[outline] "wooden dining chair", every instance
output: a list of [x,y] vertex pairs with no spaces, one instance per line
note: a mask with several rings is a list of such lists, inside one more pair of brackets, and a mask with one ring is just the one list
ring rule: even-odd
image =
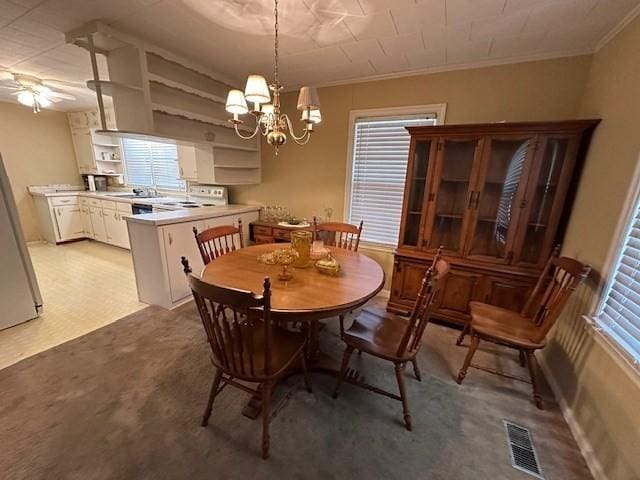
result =
[[[271,394],[275,385],[294,362],[299,361],[302,367],[307,391],[312,392],[304,355],[306,340],[303,334],[287,331],[275,325],[271,318],[271,286],[268,276],[264,281],[262,296],[251,292],[221,287],[205,282],[193,275],[187,259],[182,256],[182,264],[187,277],[212,351],[211,360],[216,370],[208,401],[202,420],[202,426],[207,426],[215,398],[228,384],[253,395],[260,396],[262,405],[262,458],[268,458],[270,445],[269,428],[271,417]],[[237,381],[259,384],[255,390]]]
[[313,223],[314,239],[323,240],[326,245],[337,247],[352,251],[357,251],[359,246],[363,225],[363,221],[357,226],[351,224],[339,222],[332,222],[318,223],[316,217],[313,217]]
[[[405,428],[412,431],[412,427],[404,376],[405,367],[408,362],[412,362],[417,380],[421,379],[416,357],[422,343],[422,338],[429,319],[436,294],[449,270],[449,263],[441,258],[441,251],[439,251],[432,264],[424,275],[420,289],[411,313],[408,319],[385,312],[365,308],[355,320],[349,329],[341,332],[342,339],[346,344],[338,380],[332,397],[337,398],[340,386],[348,374],[349,382],[366,389],[402,402]],[[348,372],[349,361],[354,349],[393,363],[399,390],[399,395],[368,384],[358,378],[358,374],[353,371]]]
[[537,366],[534,351],[545,347],[545,337],[556,321],[574,290],[589,274],[591,267],[571,258],[558,256],[557,248],[548,261],[533,291],[521,312],[517,312],[480,302],[469,302],[471,319],[467,329],[471,339],[466,357],[457,377],[457,383],[462,383],[470,366],[509,378],[529,383],[527,380],[493,369],[470,364],[481,340],[518,350],[521,367],[528,367],[534,402],[538,408],[542,409],[542,400],[537,379]]
[[[198,233],[197,227],[193,227],[193,232],[204,264],[206,265],[216,258],[239,248],[244,248],[243,232],[241,219],[238,219],[238,226],[228,225],[224,225],[213,227]],[[237,235],[239,242],[235,241]]]

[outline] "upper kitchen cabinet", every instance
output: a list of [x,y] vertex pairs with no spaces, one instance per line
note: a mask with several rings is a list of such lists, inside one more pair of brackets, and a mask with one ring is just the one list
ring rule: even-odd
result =
[[[80,174],[119,175],[123,174],[122,163],[122,152],[120,138],[105,131],[101,130],[99,112],[93,109],[92,111],[72,112],[68,113],[68,117],[74,149]],[[105,114],[109,129],[116,129],[114,113],[112,109],[106,109]]]
[[[67,42],[76,44],[88,50],[95,77],[86,84],[96,91],[99,105],[98,120],[102,128],[111,134],[156,137],[175,140],[180,145],[189,145],[212,152],[203,173],[191,170],[191,164],[181,164],[184,179],[190,179],[194,176],[208,178],[207,183],[228,184],[253,184],[261,182],[260,136],[247,140],[238,137],[228,119],[225,104],[227,92],[234,87],[231,82],[201,66],[131,36],[115,30],[99,22],[92,22],[67,34]],[[111,96],[118,130],[112,132],[108,124],[104,107],[103,96]],[[107,61],[108,76],[100,73],[95,55],[104,55]],[[245,127],[239,127],[244,135],[252,133]]]

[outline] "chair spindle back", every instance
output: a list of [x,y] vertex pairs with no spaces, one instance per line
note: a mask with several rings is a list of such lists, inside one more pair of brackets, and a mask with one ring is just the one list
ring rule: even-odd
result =
[[[271,344],[271,331],[272,327],[270,302],[271,294],[271,285],[268,276],[264,281],[262,295],[257,295],[252,292],[221,287],[204,282],[193,274],[187,259],[183,256],[181,261],[188,279],[213,355],[213,363],[230,376],[247,379],[268,378],[272,373]],[[263,328],[261,338],[255,338],[255,328],[249,328],[260,322]],[[260,349],[257,342],[263,342]]]
[[421,344],[423,335],[430,318],[433,305],[437,294],[442,286],[442,282],[449,271],[449,264],[446,260],[442,259],[442,247],[440,247],[431,265],[425,273],[420,289],[410,316],[408,324],[398,348],[397,355],[402,358],[408,353],[413,353],[417,351]]
[[[210,228],[199,233],[196,227],[193,227],[193,232],[204,264],[206,265],[216,258],[239,248],[244,248],[243,232],[241,219],[238,219],[238,228],[231,225],[223,225]],[[240,240],[236,243],[236,237]]]
[[558,256],[559,248],[556,248],[547,263],[532,293],[521,313],[526,316],[533,306],[535,309],[530,319],[537,327],[536,341],[542,341],[554,324],[571,295],[580,284],[589,275],[591,267],[571,258]]
[[318,224],[315,216],[313,220],[314,234],[314,238],[319,239],[324,241],[326,245],[333,246],[352,251],[357,251],[359,246],[363,225],[363,221],[357,226],[351,224],[339,222],[327,222]]

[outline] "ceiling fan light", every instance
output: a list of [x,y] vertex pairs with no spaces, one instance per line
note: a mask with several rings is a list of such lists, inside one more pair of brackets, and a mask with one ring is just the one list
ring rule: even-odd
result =
[[32,107],[34,104],[35,99],[33,93],[29,91],[22,91],[17,94],[17,98],[18,102],[26,106]]
[[297,109],[301,111],[309,109],[316,110],[320,108],[320,102],[318,94],[315,87],[302,86],[300,89],[297,105]]
[[265,78],[259,75],[248,75],[244,94],[247,101],[258,104],[263,103],[268,103],[271,99],[268,85]]
[[45,107],[46,108],[52,105],[52,102],[46,96],[42,95],[37,95],[37,97],[36,98],[41,107]]
[[248,112],[248,107],[246,102],[245,97],[242,91],[234,89],[229,91],[226,103],[226,111],[233,114],[244,114]]

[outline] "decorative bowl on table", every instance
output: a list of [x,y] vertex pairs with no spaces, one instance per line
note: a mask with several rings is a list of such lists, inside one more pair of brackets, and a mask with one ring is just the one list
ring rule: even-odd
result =
[[319,260],[315,263],[315,267],[318,272],[326,275],[335,276],[339,274],[340,270],[340,266],[339,262],[328,253],[325,257]]
[[282,272],[278,274],[278,279],[284,281],[289,280],[294,276],[288,271],[288,267],[294,263],[298,257],[298,252],[291,248],[283,248],[281,249],[277,249],[271,252],[263,254],[258,257],[259,262],[269,265],[278,265],[282,266]]

